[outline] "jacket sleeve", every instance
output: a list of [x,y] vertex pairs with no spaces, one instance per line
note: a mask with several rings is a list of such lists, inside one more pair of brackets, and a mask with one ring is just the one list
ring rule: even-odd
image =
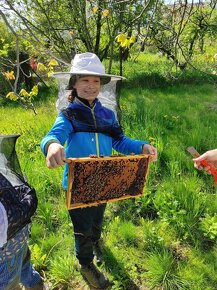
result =
[[60,112],[53,126],[49,132],[42,140],[40,145],[41,149],[46,157],[48,145],[52,143],[58,143],[62,145],[64,145],[69,135],[69,134],[73,132],[73,128],[71,122]]
[[[149,144],[149,142],[148,141],[144,141],[131,139],[125,136],[123,133],[122,129],[117,130],[120,132],[121,132],[117,138],[113,138],[112,141],[112,147],[117,151],[123,154],[128,155],[132,153],[137,154],[141,154],[142,152],[142,146],[145,144]],[[120,127],[120,125],[119,124],[114,115],[114,122],[113,126],[116,128]]]

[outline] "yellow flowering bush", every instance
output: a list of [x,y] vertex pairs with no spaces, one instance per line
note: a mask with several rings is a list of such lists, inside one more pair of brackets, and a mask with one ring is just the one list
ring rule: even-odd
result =
[[52,58],[48,64],[49,67],[53,66],[51,67],[55,66],[58,66],[58,64],[57,60],[53,59]]
[[21,100],[25,101],[23,100],[30,101],[33,97],[38,95],[38,85],[35,85],[29,93],[24,89],[21,89],[19,93],[11,92],[10,92],[6,95],[6,99],[7,98],[13,101],[17,101],[19,99],[23,99]]
[[28,98],[30,96],[28,92],[24,89],[21,89],[19,93],[19,94],[21,97]]
[[13,101],[17,101],[19,98],[17,94],[13,92],[9,92],[6,96],[6,98],[7,98]]
[[42,72],[47,70],[46,66],[42,63],[39,62],[37,65],[37,70]]
[[129,48],[131,44],[135,43],[136,41],[136,36],[127,37],[125,34],[119,34],[116,39],[117,41],[120,45],[120,46],[124,48],[124,47],[128,47]]
[[30,96],[37,96],[38,94],[38,85],[37,85],[33,86],[33,87],[30,93]]
[[[11,90],[11,91],[6,94],[6,98],[11,100],[12,101],[17,101],[21,103],[25,108],[29,108],[33,109],[34,113],[37,114],[35,110],[34,106],[32,102],[33,98],[38,95],[39,90],[38,89],[38,85],[34,85],[31,90],[32,91],[27,91],[25,87],[25,83],[19,83],[17,82],[16,78],[19,78],[15,74],[13,70],[11,71],[7,71],[2,73],[5,78],[10,82]],[[40,62],[37,65],[37,70],[39,74],[41,73],[43,78],[45,74],[46,74],[49,78],[54,71],[54,67],[58,66],[59,64],[57,60],[55,59],[50,59],[50,60],[46,65]],[[12,81],[16,80],[15,82]]]
[[59,62],[58,64],[57,60],[53,59],[51,59],[46,67],[43,63],[38,63],[37,68],[37,69],[39,72],[46,73],[49,78],[51,75],[54,71],[54,67],[57,66],[58,66]]
[[14,71],[7,71],[2,74],[9,80],[15,80]]

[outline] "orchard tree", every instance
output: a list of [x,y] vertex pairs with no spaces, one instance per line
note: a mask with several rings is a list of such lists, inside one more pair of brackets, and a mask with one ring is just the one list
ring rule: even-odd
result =
[[34,72],[38,79],[42,82],[44,82],[38,74],[38,72],[42,71],[48,75],[53,72],[54,68],[58,63],[54,59],[50,61],[47,67],[42,64],[38,63],[34,68],[30,64],[30,60],[29,54],[23,51],[28,51],[28,47],[26,47],[26,43],[22,42],[22,38],[20,37],[18,32],[13,28],[6,17],[0,12],[0,16],[2,16],[2,20],[0,23],[0,30],[1,34],[0,43],[0,65],[1,69],[0,74],[0,88],[1,86],[0,98],[7,98],[13,101],[19,102],[23,107],[27,108],[31,108],[36,115],[36,111],[32,102],[34,98],[38,93],[38,85],[32,83],[32,72]]
[[66,69],[75,54],[86,51],[94,52],[102,59],[109,58],[108,72],[112,73],[112,59],[120,59],[120,72],[122,76],[122,62],[130,57],[130,50],[135,47],[142,51],[147,47],[151,47],[166,54],[168,58],[172,59],[177,68],[184,69],[189,65],[198,47],[204,52],[206,48],[206,39],[212,35],[214,40],[216,33],[216,0],[212,0],[206,4],[201,3],[197,4],[186,0],[175,1],[172,5],[166,4],[161,0],[51,0],[0,0],[0,12],[6,24],[14,34],[17,43],[25,43],[25,47],[34,54],[45,60],[52,58],[57,60],[61,70]]
[[[109,0],[57,0],[50,1],[42,0],[2,0],[1,13],[4,14],[6,19],[10,19],[10,25],[15,28],[20,37],[32,45],[39,54],[50,55],[56,58],[58,62],[65,64],[69,64],[75,53],[86,51],[94,52],[103,60],[106,56],[112,59],[114,55],[119,55],[119,48],[121,58],[127,59],[128,53],[128,48],[121,49],[116,42],[116,38],[119,34],[123,33],[130,37],[136,30],[140,22],[152,7],[155,0],[142,1],[128,0],[119,0],[115,1]],[[112,66],[110,62],[109,69],[110,71]]]
[[198,53],[204,53],[209,45],[211,41],[216,42],[217,30],[216,20],[217,20],[216,0],[212,0],[209,2],[199,2],[197,3],[188,1],[179,0],[170,5],[166,5],[162,3],[156,3],[155,13],[149,16],[147,25],[142,28],[139,32],[140,37],[143,38],[143,46],[155,47],[156,49],[164,54],[173,61],[177,68],[184,70],[188,65],[192,65],[192,58]]

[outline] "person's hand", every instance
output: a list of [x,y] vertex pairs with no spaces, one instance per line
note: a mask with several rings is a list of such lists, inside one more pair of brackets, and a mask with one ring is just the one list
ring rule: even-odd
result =
[[156,161],[157,159],[157,149],[151,145],[147,144],[144,144],[142,148],[142,154],[148,154],[153,155],[152,160],[152,161]]
[[57,143],[51,143],[48,148],[47,154],[46,161],[48,168],[56,168],[56,167],[64,165],[65,160],[66,160],[65,156],[65,152],[64,148],[61,144]]
[[208,162],[210,165],[217,169],[217,149],[213,149],[215,150],[210,150],[206,152],[197,158],[195,158],[193,159],[194,163],[194,167],[200,170],[202,170],[202,169],[207,171],[210,172],[210,168],[209,166],[205,166],[201,163],[204,161]]

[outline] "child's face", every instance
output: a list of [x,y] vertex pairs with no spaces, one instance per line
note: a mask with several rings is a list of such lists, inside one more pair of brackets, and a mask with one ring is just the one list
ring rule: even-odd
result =
[[79,78],[76,82],[74,86],[77,92],[77,95],[81,98],[85,99],[86,100],[91,104],[97,97],[100,91],[100,77],[94,76],[86,76]]

